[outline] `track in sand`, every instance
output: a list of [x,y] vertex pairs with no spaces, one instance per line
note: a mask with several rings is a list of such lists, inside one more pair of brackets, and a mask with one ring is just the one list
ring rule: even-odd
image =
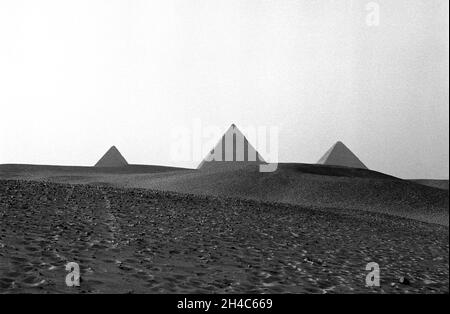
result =
[[[238,293],[287,292],[306,293],[399,292],[448,293],[449,285],[448,277],[449,235],[447,227],[374,213],[346,210],[320,210],[292,205],[207,196],[196,196],[139,189],[120,189],[99,185],[78,185],[17,181],[0,181],[0,291],[4,293],[25,292],[38,292],[98,293],[111,292],[178,293],[189,292],[210,293],[215,292]],[[69,262],[78,262],[81,268],[82,283],[79,288],[65,287],[65,264]],[[366,266],[368,262],[377,262],[381,268],[381,288],[365,288]],[[398,279],[403,276],[409,279],[410,284],[400,284]]]

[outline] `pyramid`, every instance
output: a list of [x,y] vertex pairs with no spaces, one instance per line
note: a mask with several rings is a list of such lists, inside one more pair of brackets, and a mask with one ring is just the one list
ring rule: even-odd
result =
[[348,149],[343,143],[339,141],[330,148],[325,154],[317,163],[324,165],[331,165],[348,167],[355,168],[368,169],[358,158],[355,154]]
[[128,163],[115,146],[112,146],[95,165],[95,167],[123,167],[128,165]]
[[260,165],[265,162],[261,156],[237,127],[233,123],[221,138],[215,147],[213,148],[199,165],[196,169],[207,169],[219,167],[228,167],[244,166],[250,164]]

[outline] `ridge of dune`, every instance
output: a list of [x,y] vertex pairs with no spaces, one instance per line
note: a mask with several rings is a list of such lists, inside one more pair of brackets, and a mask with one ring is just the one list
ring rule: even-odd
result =
[[447,191],[400,179],[370,170],[321,165],[297,164],[279,164],[277,171],[270,173],[260,173],[255,165],[247,165],[240,168],[218,167],[202,170],[150,166],[135,169],[127,167],[119,168],[104,168],[86,167],[81,170],[77,168],[37,167],[13,168],[0,165],[0,178],[85,184],[104,184],[119,187],[152,189],[198,195],[208,195],[284,203],[319,208],[357,209],[363,211],[377,212],[449,226],[449,196]]
[[380,212],[427,222],[448,225],[449,196],[445,191],[411,182],[368,170],[362,169],[353,169],[342,167],[294,164],[280,164],[278,170],[272,173],[260,173],[257,168],[250,166],[244,169],[224,170],[201,172],[187,172],[171,173],[167,175],[135,175],[125,183],[118,183],[119,186],[155,189],[195,194],[223,196],[294,204],[308,206],[350,209],[357,209],[365,211]]

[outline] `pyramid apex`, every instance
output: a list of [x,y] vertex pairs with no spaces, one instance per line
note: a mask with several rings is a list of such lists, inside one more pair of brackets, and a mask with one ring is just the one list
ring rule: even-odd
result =
[[128,165],[127,161],[125,159],[121,154],[117,148],[113,144],[103,156],[95,165],[97,167],[120,167]]
[[215,166],[224,167],[218,165],[226,165],[226,167],[236,167],[237,165],[240,167],[244,165],[265,163],[261,156],[251,144],[242,132],[237,127],[233,122],[228,129],[221,137],[219,141],[214,148],[210,151],[197,168],[199,169],[205,167],[211,170],[210,166],[217,167]]
[[343,142],[338,141],[319,159],[318,164],[329,165],[342,166],[355,168],[368,169],[359,159]]

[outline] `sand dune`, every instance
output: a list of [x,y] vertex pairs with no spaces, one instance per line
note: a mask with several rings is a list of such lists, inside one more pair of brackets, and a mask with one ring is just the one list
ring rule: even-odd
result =
[[[356,293],[380,292],[393,293],[448,293],[449,282],[448,278],[449,236],[447,227],[384,215],[359,211],[321,210],[285,204],[275,204],[217,197],[206,197],[138,189],[119,189],[106,186],[78,185],[17,181],[0,181],[0,292],[62,293],[184,293],[188,292],[201,293]],[[80,288],[65,287],[65,265],[69,262],[78,262],[81,268],[82,281]],[[381,288],[365,288],[366,266],[368,262],[377,262],[381,268]],[[400,281],[400,277],[406,277],[408,281]]]
[[413,182],[424,185],[441,189],[445,190],[449,190],[449,180],[435,180],[423,179],[420,179],[416,180],[410,180]]
[[106,178],[120,180],[120,178],[135,174],[159,173],[188,170],[187,169],[174,167],[147,165],[136,165],[132,164],[122,167],[99,167],[77,166],[63,166],[43,165],[21,164],[2,164],[0,167],[0,179],[7,179],[33,180],[42,181],[47,181],[67,183],[86,183],[106,180]]
[[200,195],[210,195],[286,203],[318,208],[356,209],[390,214],[449,226],[449,199],[447,191],[418,184],[369,170],[330,166],[301,164],[280,164],[277,171],[272,173],[260,173],[257,166],[251,165],[245,168],[230,170],[230,166],[207,171],[145,166],[146,173],[140,172],[140,168],[117,171],[111,169],[100,173],[89,167],[74,170],[54,168],[13,169],[9,166],[0,166],[0,178],[41,180],[65,183],[103,183],[118,187],[155,189]]
[[128,187],[148,188],[198,194],[246,198],[250,199],[293,204],[323,208],[355,209],[386,213],[428,222],[438,223],[448,225],[448,207],[449,201],[448,192],[413,183],[368,170],[323,166],[295,164],[281,164],[275,173],[259,173],[256,167],[250,167],[245,170],[201,172],[187,172],[171,173],[165,176],[151,174],[134,176],[121,185]]

